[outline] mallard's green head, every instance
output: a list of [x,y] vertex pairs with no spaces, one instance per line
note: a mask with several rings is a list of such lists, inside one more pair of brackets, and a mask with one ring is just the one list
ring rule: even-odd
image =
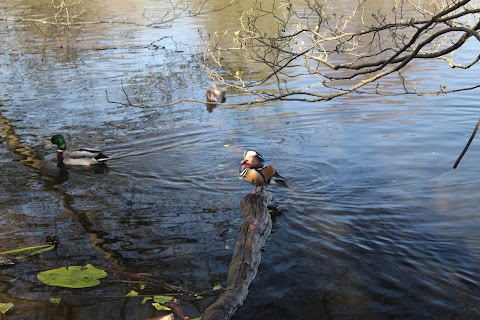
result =
[[51,143],[56,145],[58,146],[58,150],[66,150],[66,142],[65,138],[61,135],[53,135],[51,139]]

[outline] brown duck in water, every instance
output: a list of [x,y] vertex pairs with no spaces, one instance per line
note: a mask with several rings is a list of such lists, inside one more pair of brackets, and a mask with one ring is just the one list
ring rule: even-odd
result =
[[217,87],[216,84],[212,84],[214,85],[208,89],[206,93],[206,96],[207,102],[219,103],[223,103],[226,101],[225,92]]

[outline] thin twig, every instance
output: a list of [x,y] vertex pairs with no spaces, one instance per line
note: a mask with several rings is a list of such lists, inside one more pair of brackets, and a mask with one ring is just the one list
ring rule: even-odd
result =
[[453,167],[453,169],[457,169],[456,168],[465,154],[474,138],[480,125],[480,119],[479,119],[476,125],[470,138],[467,143],[462,152],[456,161]]
[[192,291],[176,286],[172,285],[160,280],[153,278],[148,275],[139,273],[139,274],[130,273],[111,269],[105,269],[105,271],[109,273],[126,277],[132,279],[139,280],[156,285],[158,285],[173,291],[181,293],[188,296],[195,297],[199,295]]

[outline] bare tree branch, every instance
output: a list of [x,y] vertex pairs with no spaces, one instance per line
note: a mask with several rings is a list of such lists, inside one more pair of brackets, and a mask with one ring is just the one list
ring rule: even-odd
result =
[[[220,84],[254,96],[253,103],[262,103],[276,100],[317,101],[330,100],[359,90],[370,84],[375,84],[373,94],[382,94],[379,85],[381,79],[402,70],[416,60],[434,59],[447,62],[450,68],[470,69],[480,60],[480,54],[466,63],[455,62],[453,53],[462,48],[469,39],[473,38],[480,44],[480,9],[473,0],[423,2],[412,0],[393,3],[392,13],[377,12],[367,15],[365,7],[366,0],[359,0],[349,14],[339,16],[329,6],[330,0],[318,1],[285,1],[275,1],[272,7],[265,8],[261,2],[255,1],[252,9],[243,12],[240,18],[240,29],[236,31],[218,31],[212,35],[202,35],[205,44],[204,65],[211,79]],[[404,76],[401,84],[405,94],[442,94],[477,88],[477,84],[447,91],[443,85],[439,91],[433,90],[429,92],[409,92]],[[247,63],[257,65],[259,71],[254,74],[245,74],[243,70],[224,61],[242,61],[239,65]],[[301,78],[307,85],[302,90],[294,79]],[[277,27],[273,31],[262,29],[266,22]]]
[[463,157],[468,149],[476,134],[478,129],[480,126],[480,119],[479,119],[466,145],[462,151],[460,155],[457,159],[453,167],[453,169],[456,169],[460,162]]

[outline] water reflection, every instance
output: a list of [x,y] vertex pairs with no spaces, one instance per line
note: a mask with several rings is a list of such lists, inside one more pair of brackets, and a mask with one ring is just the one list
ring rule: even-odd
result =
[[58,169],[56,174],[52,174],[52,180],[54,185],[59,185],[64,183],[68,181],[70,176],[70,171],[77,175],[81,175],[90,176],[90,173],[99,174],[108,174],[110,169],[105,163],[100,164],[89,167],[82,168],[74,167],[69,166],[62,163],[58,163],[54,161]]
[[39,169],[42,165],[42,160],[38,156],[37,151],[22,142],[22,137],[16,133],[16,127],[10,123],[13,122],[7,118],[4,114],[4,109],[0,106],[0,132],[1,136],[0,141],[3,144],[7,145],[11,152],[18,154],[21,158],[21,161],[25,163],[29,166],[35,169]]
[[62,184],[69,180],[69,172],[67,168],[64,164],[58,164],[59,171],[57,176],[54,179],[54,184]]

